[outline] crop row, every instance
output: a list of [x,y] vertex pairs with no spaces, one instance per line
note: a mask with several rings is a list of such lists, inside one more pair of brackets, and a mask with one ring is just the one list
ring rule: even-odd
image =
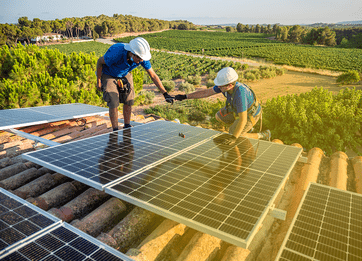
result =
[[[174,51],[184,51],[192,53],[201,53],[212,56],[223,57],[258,57],[263,58],[276,64],[282,64],[303,67],[341,71],[355,70],[362,73],[362,49],[351,49],[304,45],[299,45],[288,43],[282,43],[266,39],[267,35],[263,34],[241,33],[235,33],[187,31],[168,31],[160,33],[143,35],[144,38],[148,40],[152,48]],[[125,42],[129,42],[133,37],[119,38],[118,41]]]

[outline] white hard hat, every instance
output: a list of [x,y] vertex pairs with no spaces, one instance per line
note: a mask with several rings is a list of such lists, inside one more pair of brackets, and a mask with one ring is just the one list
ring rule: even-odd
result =
[[125,49],[140,57],[142,60],[147,61],[151,59],[150,47],[148,42],[143,38],[142,37],[138,37],[128,42],[130,43],[125,45]]
[[217,73],[216,79],[215,77],[214,82],[217,87],[218,86],[223,86],[233,82],[237,80],[238,79],[238,75],[236,71],[232,68],[231,67],[227,67],[222,69]]

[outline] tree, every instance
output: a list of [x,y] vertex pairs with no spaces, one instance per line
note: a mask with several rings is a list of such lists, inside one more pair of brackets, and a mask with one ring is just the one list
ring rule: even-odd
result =
[[28,27],[24,27],[22,31],[21,36],[26,39],[27,39],[28,44],[30,44],[30,40],[37,37],[38,35],[37,29]]
[[82,29],[83,32],[85,25],[86,24],[82,21],[78,20],[75,22],[74,28],[76,29],[76,33],[78,40],[79,38],[79,34]]
[[66,18],[64,19],[65,21],[65,25],[67,33],[68,31],[68,36],[71,38],[73,38],[73,33],[74,19],[70,18]]
[[183,23],[184,24],[179,24],[177,29],[180,30],[187,30],[187,25]]
[[273,33],[275,33],[276,34],[279,28],[279,25],[278,24],[274,24],[273,27]]
[[232,32],[233,28],[231,26],[227,26],[226,28],[226,32]]
[[255,28],[255,32],[258,33],[260,33],[261,32],[261,28],[259,24],[257,24]]
[[318,36],[317,39],[318,44],[323,45],[334,46],[336,45],[335,36],[336,35],[334,31],[332,31],[327,27],[323,27],[325,28],[319,28],[317,31]]
[[305,35],[305,32],[303,28],[299,25],[295,25],[289,30],[288,34],[288,38],[290,42],[299,43],[301,43],[304,35]]
[[27,17],[21,17],[18,19],[18,23],[20,27],[30,27],[31,25],[31,21],[27,19],[29,18]]
[[240,23],[238,23],[236,28],[237,32],[243,32],[244,25]]
[[17,26],[13,25],[5,24],[0,27],[0,31],[1,39],[2,44],[6,44],[9,46],[15,46],[17,45],[17,41],[21,34],[21,31]]
[[49,21],[42,21],[41,30],[45,33],[51,33],[52,31],[52,23]]
[[267,32],[265,33],[271,34],[273,32],[270,24],[268,24],[267,27],[266,31],[267,29]]

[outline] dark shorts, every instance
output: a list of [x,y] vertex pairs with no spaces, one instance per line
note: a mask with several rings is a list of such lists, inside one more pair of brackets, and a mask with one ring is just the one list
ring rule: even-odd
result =
[[133,78],[131,73],[128,73],[125,77],[128,81],[128,82],[131,87],[125,90],[120,90],[117,85],[117,82],[118,78],[103,74],[101,77],[102,88],[103,94],[103,99],[107,102],[107,106],[112,109],[118,107],[120,102],[121,103],[131,106],[134,104],[135,93],[134,90]]

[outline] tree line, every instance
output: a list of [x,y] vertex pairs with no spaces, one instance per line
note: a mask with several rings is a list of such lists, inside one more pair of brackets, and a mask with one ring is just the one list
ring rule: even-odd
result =
[[259,24],[255,25],[245,25],[238,22],[236,28],[229,26],[226,27],[226,31],[229,32],[235,31],[243,33],[257,33],[274,34],[277,40],[285,42],[297,43],[315,45],[337,46],[347,48],[362,48],[362,28],[346,28],[338,29],[340,28],[330,29],[328,26],[316,28],[304,27],[299,25],[289,26],[280,26],[277,24],[264,26]]
[[69,18],[50,20],[43,20],[36,18],[29,20],[28,17],[20,17],[17,24],[0,24],[0,45],[14,46],[20,40],[25,41],[29,44],[33,38],[49,33],[57,33],[72,39],[87,36],[94,39],[101,37],[106,37],[128,32],[155,31],[167,29],[194,29],[195,27],[192,23],[184,20],[169,21],[163,20],[142,18],[130,15],[115,14],[111,17],[105,15],[95,16],[88,16],[81,18]]

